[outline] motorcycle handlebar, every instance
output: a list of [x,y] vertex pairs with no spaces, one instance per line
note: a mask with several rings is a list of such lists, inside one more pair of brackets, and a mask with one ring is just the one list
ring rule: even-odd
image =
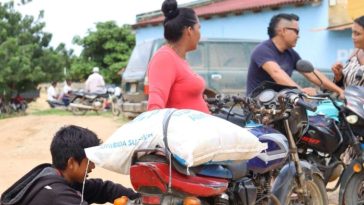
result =
[[306,102],[301,98],[300,98],[298,94],[291,94],[293,93],[286,95],[286,99],[291,103],[295,105],[297,105],[303,107],[308,110],[311,111],[315,112],[317,109],[317,105],[315,104],[311,104],[313,103]]
[[206,98],[205,101],[209,104],[214,104],[218,102],[218,99],[214,98]]
[[314,112],[317,110],[317,106],[314,104],[306,102],[303,100],[299,98],[297,98],[297,101],[296,99],[295,104],[303,107],[306,108],[306,109],[311,111]]
[[312,97],[326,98],[329,98],[331,96],[330,93],[322,93],[318,94]]
[[233,102],[236,103],[247,103],[247,98],[238,96],[232,96]]

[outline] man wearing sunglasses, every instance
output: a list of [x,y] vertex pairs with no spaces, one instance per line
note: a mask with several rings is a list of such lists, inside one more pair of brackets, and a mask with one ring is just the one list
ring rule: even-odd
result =
[[[302,88],[295,82],[291,78],[292,73],[296,68],[297,61],[301,59],[298,53],[293,49],[296,45],[299,35],[299,17],[294,14],[281,13],[272,17],[269,24],[268,31],[269,39],[259,44],[254,50],[252,54],[248,72],[247,87],[247,95],[249,95],[258,85],[264,81],[269,81],[284,85],[297,87],[307,94],[312,95],[316,94],[315,88]],[[321,86],[342,96],[343,90],[334,84],[324,75],[315,69],[315,73],[319,76],[320,80],[312,73],[302,73],[309,81],[319,86]]]

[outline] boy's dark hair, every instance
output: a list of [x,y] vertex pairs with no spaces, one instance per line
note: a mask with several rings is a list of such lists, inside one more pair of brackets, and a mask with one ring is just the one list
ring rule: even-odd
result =
[[86,156],[84,149],[90,147],[100,145],[101,141],[94,132],[85,128],[73,125],[69,125],[71,126],[66,126],[61,128],[55,135],[51,143],[50,149],[52,157],[52,162],[56,169],[64,170],[67,165],[68,159],[72,157],[80,163]]
[[364,16],[362,16],[357,18],[353,21],[358,24],[362,27],[364,28]]
[[299,21],[299,17],[298,16],[294,14],[281,13],[272,17],[269,24],[267,31],[270,39],[276,36],[276,28],[281,19],[284,19],[290,21]]
[[176,0],[165,0],[162,5],[161,9],[165,17],[164,24],[163,22],[164,30],[164,35],[165,39],[169,42],[175,42],[179,40],[182,36],[183,29],[187,27],[191,27],[197,23],[198,22],[194,10],[190,8],[179,8],[178,9]]

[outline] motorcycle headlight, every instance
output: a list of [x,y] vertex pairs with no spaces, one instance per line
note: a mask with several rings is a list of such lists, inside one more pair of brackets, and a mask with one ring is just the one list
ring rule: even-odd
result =
[[351,124],[356,124],[357,123],[359,119],[357,115],[350,115],[346,117],[346,121]]

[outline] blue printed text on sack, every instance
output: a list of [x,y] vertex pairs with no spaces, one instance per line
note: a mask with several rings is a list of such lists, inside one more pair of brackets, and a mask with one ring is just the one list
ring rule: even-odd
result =
[[138,144],[139,142],[148,140],[149,139],[154,136],[153,135],[152,133],[146,133],[139,137],[140,138],[124,140],[110,143],[106,143],[101,145],[101,149],[110,149],[123,147],[134,146]]

